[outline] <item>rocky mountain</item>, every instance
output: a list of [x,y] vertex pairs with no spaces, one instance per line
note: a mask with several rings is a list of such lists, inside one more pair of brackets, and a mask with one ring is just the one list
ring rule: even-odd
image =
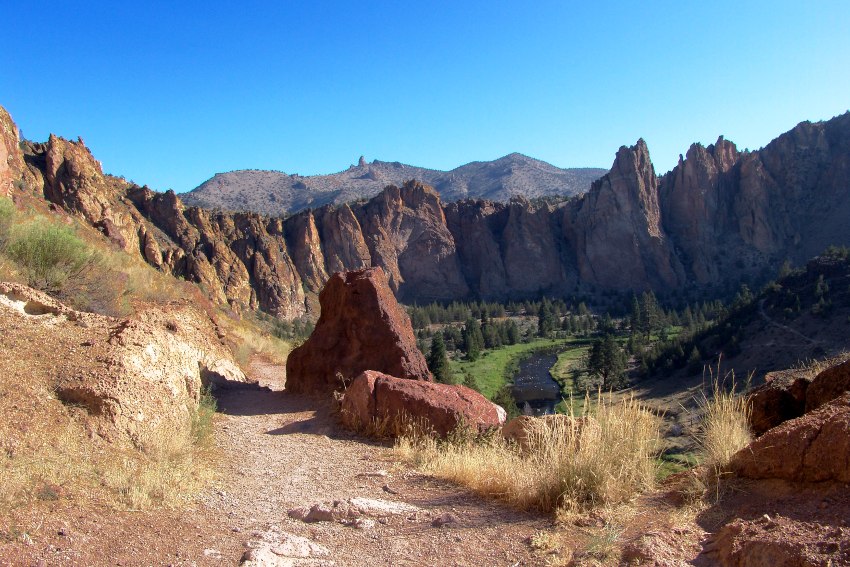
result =
[[604,175],[605,170],[597,168],[575,168],[563,169],[518,153],[513,153],[493,161],[470,163],[449,171],[434,170],[392,162],[373,161],[368,164],[362,156],[358,163],[341,172],[328,175],[303,176],[275,171],[257,170],[242,170],[218,174],[188,193],[181,195],[181,199],[188,205],[232,211],[250,211],[273,216],[297,212],[309,207],[317,208],[327,204],[339,204],[373,197],[389,185],[401,186],[408,180],[415,179],[435,188],[444,202],[475,198],[504,201],[515,195],[533,198],[551,196],[570,196],[587,191],[592,181]]
[[[444,203],[436,190],[418,181],[389,186],[368,201],[305,210],[286,219],[250,212],[230,213],[186,206],[174,192],[158,193],[103,174],[99,164],[83,144],[52,136],[45,144],[18,143],[13,124],[3,129],[11,176],[27,165],[6,191],[31,191],[84,219],[125,250],[139,254],[160,269],[199,283],[213,301],[239,309],[261,309],[287,319],[318,310],[317,294],[331,273],[381,266],[399,300],[410,302],[467,298],[502,299],[626,290],[668,291],[734,284],[744,277],[775,272],[786,258],[799,265],[831,244],[850,245],[850,119],[850,112],[826,122],[802,123],[756,152],[740,152],[722,137],[714,146],[693,145],[672,171],[658,178],[645,143],[620,148],[610,171],[585,194],[555,205],[516,197],[505,203],[483,200]],[[11,123],[4,111],[0,121]]]

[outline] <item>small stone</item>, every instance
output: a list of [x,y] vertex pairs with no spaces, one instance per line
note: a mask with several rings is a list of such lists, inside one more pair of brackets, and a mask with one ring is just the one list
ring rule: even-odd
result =
[[287,513],[289,517],[301,521],[305,521],[310,511],[310,510],[305,507],[298,507],[296,508],[290,509]]
[[357,529],[366,530],[373,529],[375,526],[375,521],[371,519],[365,518],[358,518],[353,521],[352,526]]
[[451,523],[455,523],[457,520],[456,516],[450,513],[444,513],[439,516],[432,521],[432,526],[437,527],[442,527],[446,525]]

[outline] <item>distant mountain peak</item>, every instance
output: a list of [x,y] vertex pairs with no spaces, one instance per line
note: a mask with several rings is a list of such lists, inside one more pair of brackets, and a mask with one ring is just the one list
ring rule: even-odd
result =
[[217,174],[190,192],[182,196],[185,203],[202,207],[229,210],[242,210],[274,215],[294,213],[306,208],[315,208],[330,203],[343,203],[374,196],[389,185],[401,186],[408,180],[415,179],[436,188],[444,202],[473,198],[481,198],[493,201],[507,202],[512,196],[519,195],[529,198],[560,196],[567,197],[587,191],[593,181],[605,174],[607,170],[596,168],[563,169],[517,152],[514,152],[492,161],[472,162],[448,171],[429,169],[396,162],[386,162],[375,159],[369,164],[362,154],[356,164],[341,172],[327,175],[303,176],[265,170],[241,170]]

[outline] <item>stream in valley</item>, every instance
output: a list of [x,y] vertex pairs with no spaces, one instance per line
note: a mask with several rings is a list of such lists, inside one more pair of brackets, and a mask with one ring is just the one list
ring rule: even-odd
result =
[[523,414],[538,416],[555,413],[555,407],[561,400],[560,386],[552,377],[549,371],[557,360],[557,355],[548,353],[536,353],[519,363],[519,369],[513,379],[512,395]]

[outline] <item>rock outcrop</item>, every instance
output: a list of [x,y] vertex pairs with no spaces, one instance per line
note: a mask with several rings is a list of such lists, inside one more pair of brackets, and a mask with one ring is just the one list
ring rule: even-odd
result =
[[729,468],[740,477],[755,479],[779,479],[794,482],[819,482],[832,481],[845,483],[850,482],[850,394],[845,394],[819,409],[775,427],[734,455]]
[[390,433],[404,429],[405,425],[422,427],[444,437],[462,424],[478,431],[499,427],[505,420],[504,410],[488,400],[478,392],[463,386],[402,379],[378,372],[366,371],[355,378],[345,393],[342,405],[343,422],[352,429],[367,429],[374,424],[379,424]]
[[850,360],[848,360],[824,370],[817,375],[806,390],[805,407],[806,412],[813,411],[828,403],[842,395],[846,392],[850,392]]
[[749,418],[750,427],[755,435],[759,436],[784,422],[801,416],[805,413],[806,401],[806,393],[812,379],[803,371],[789,370],[768,373],[765,377],[765,383],[755,388],[747,394],[748,402],[751,410]]
[[711,545],[712,559],[719,565],[726,567],[760,566],[781,567],[845,565],[850,561],[850,528],[813,521],[804,522],[793,517],[766,514],[756,519],[737,519],[722,527],[716,535]]
[[45,144],[19,143],[16,128],[4,110],[0,115],[0,191],[26,190],[42,196],[95,226],[124,250],[136,253],[161,270],[200,284],[212,299],[235,310],[262,309],[287,320],[315,313],[317,296],[330,274],[370,267],[383,267],[396,294],[401,301],[502,300],[614,290],[653,290],[663,292],[695,286],[724,286],[773,269],[786,259],[801,263],[831,244],[850,245],[850,196],[846,189],[850,175],[850,112],[821,124],[804,122],[756,152],[742,152],[722,138],[710,146],[693,145],[672,171],[657,178],[645,142],[619,149],[610,172],[593,184],[587,194],[551,205],[515,197],[511,202],[467,201],[443,204],[437,191],[416,180],[389,186],[370,200],[304,211],[286,219],[186,207],[174,192],[158,193],[105,174],[84,144],[52,136]]
[[609,289],[633,289],[637,288],[670,289],[681,287],[685,282],[684,271],[674,251],[673,243],[663,229],[659,201],[659,184],[645,143],[641,138],[635,147],[620,147],[611,171],[592,186],[590,191],[578,201],[567,222],[567,233],[575,244],[579,275],[582,280]]
[[6,110],[0,106],[0,197],[11,197],[14,192],[14,185],[16,181],[21,180],[25,167],[22,153],[19,146],[19,132],[17,127]]
[[324,392],[343,389],[357,376],[367,370],[374,370],[406,379],[430,381],[432,378],[423,355],[418,349],[409,318],[395,299],[382,269],[372,268],[359,271],[333,274],[320,295],[321,315],[312,334],[305,343],[291,352],[286,363],[287,390],[300,393]]
[[749,421],[754,434],[758,436],[785,422],[802,416],[807,413],[815,410],[850,391],[850,359],[824,369],[813,378],[806,369],[796,369],[767,373],[764,384],[755,388],[747,395],[751,410]]
[[55,392],[61,401],[84,408],[90,430],[105,438],[115,441],[127,441],[141,447],[168,437],[184,437],[189,435],[203,386],[247,381],[226,348],[218,340],[214,324],[204,312],[183,304],[144,310],[134,319],[119,319],[72,310],[43,293],[19,284],[0,283],[0,316],[18,318],[22,324],[43,327],[46,340],[53,342],[57,335],[72,335],[80,348],[56,353],[57,361]]

